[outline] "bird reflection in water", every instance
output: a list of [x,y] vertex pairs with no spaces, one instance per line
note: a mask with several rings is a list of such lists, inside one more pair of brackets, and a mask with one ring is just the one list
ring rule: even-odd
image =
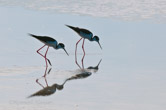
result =
[[71,78],[66,79],[66,81],[77,79],[83,79],[88,77],[93,73],[85,71],[79,74],[76,74],[76,75],[69,77]]
[[48,96],[53,94],[57,91],[55,90],[61,90],[65,87],[64,86],[68,80],[69,81],[79,79],[83,79],[88,77],[92,75],[92,72],[89,72],[92,70],[93,72],[97,72],[99,68],[99,66],[102,60],[100,60],[98,64],[96,65],[98,66],[91,66],[86,69],[80,69],[78,74],[72,76],[66,79],[62,84],[59,84],[55,83],[51,85],[53,86],[48,86],[47,79],[46,79],[46,75],[50,73],[51,71],[51,67],[48,71],[47,73],[47,69],[46,67],[45,74],[42,78],[43,78],[45,79],[46,87],[44,87],[40,82],[39,84],[39,79],[36,80],[36,84],[37,82],[43,89],[40,90],[33,94],[28,97],[28,98],[36,96]]
[[42,87],[44,88],[44,86],[40,83],[39,82],[40,79],[44,78],[46,84],[48,87],[47,78],[46,80],[46,75],[50,73],[52,68],[49,68],[48,73],[47,71],[47,67],[46,67],[44,75],[40,78],[36,79],[36,83],[37,83]]
[[51,86],[48,86],[39,91],[35,93],[28,97],[39,96],[47,96],[51,95],[55,93],[57,89],[60,90],[64,89],[63,88],[63,85],[67,82],[65,81],[62,85],[56,84],[56,83]]
[[92,71],[96,73],[98,71],[100,63],[101,63],[102,60],[102,58],[96,66],[90,66],[86,69],[90,70],[94,70]]
[[[93,72],[95,72],[95,73],[99,70],[99,66],[102,60],[102,58],[96,66],[90,66],[86,69],[80,69],[79,71],[80,73],[73,76],[67,79],[67,81],[75,79],[81,79],[89,77],[92,73]],[[91,71],[92,69],[92,72]]]
[[[46,75],[50,73],[52,68],[49,69],[47,73],[47,68],[46,66],[45,75],[38,79],[37,78],[36,83],[40,85],[43,89],[40,90],[33,94],[28,97],[29,98],[35,96],[47,96],[51,95],[55,93],[57,89],[60,90],[62,90],[64,85],[65,84],[67,80],[63,82],[65,83],[61,84],[61,85],[56,83],[51,86],[48,86],[48,84],[47,80]],[[46,87],[44,87],[44,84],[43,86],[40,82],[39,84],[39,80],[41,79],[44,78],[46,85]]]

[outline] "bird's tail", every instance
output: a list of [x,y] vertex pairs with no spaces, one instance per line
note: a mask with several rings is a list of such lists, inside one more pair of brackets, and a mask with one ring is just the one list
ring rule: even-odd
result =
[[78,27],[74,27],[69,25],[65,25],[68,27],[78,33],[79,33],[79,28]]
[[25,98],[30,98],[34,96],[32,95],[31,95]]
[[28,35],[29,35],[36,38],[38,36],[33,34],[28,33]]
[[40,37],[36,35],[32,34],[29,33],[30,36],[35,38],[39,40],[40,40]]
[[75,27],[69,25],[65,25],[68,27],[72,29],[75,29]]

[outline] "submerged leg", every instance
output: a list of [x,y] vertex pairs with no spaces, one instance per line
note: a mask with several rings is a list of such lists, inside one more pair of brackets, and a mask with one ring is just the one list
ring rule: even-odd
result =
[[85,39],[83,39],[82,49],[83,49],[84,54],[82,58],[82,66],[84,70],[84,63],[83,63],[85,55],[84,44]]
[[[40,55],[45,58],[46,57],[39,52],[39,51],[47,45],[44,45],[44,46],[37,50],[37,53]],[[52,66],[50,61],[47,57],[47,60],[51,66]]]
[[82,38],[76,43],[75,54],[75,62],[78,66],[81,70],[81,68],[80,66],[77,62],[77,47],[78,43],[82,40]]

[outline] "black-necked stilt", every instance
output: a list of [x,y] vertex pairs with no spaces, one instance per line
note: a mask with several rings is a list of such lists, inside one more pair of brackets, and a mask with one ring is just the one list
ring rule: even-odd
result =
[[80,70],[81,68],[77,62],[77,55],[76,57],[77,47],[78,43],[83,39],[82,49],[83,49],[84,54],[82,60],[82,65],[84,69],[83,61],[85,56],[84,43],[85,39],[88,39],[90,41],[96,41],[99,45],[101,49],[102,49],[102,48],[99,42],[99,37],[97,36],[93,36],[93,33],[86,29],[75,27],[69,25],[65,25],[75,31],[77,34],[81,36],[81,39],[76,43],[75,56],[75,61],[78,66],[79,66]]
[[[47,57],[46,59],[46,57],[49,47],[53,47],[55,49],[64,49],[64,50],[68,56],[67,50],[66,52],[65,47],[66,46],[62,43],[57,44],[59,43],[54,39],[50,37],[46,36],[39,36],[31,34],[28,34],[31,36],[37,39],[45,44],[45,45],[41,47],[41,48],[37,50],[37,53],[41,55],[41,56],[45,58],[46,66],[47,68],[47,60],[51,66],[51,63]],[[42,55],[39,51],[46,46],[48,46],[46,51],[45,55]]]

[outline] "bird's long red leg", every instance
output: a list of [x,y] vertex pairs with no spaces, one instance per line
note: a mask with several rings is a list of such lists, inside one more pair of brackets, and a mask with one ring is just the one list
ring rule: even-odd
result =
[[82,38],[76,43],[75,54],[75,62],[78,66],[81,70],[81,68],[80,66],[77,62],[77,46],[79,42],[80,42]]
[[[47,45],[45,45],[43,46],[39,49],[37,51],[38,54],[45,58],[46,57],[39,52],[39,51]],[[49,59],[47,59],[50,65],[51,65],[51,63]]]
[[47,65],[45,71],[45,72],[43,76],[44,77],[46,77],[47,73],[46,74],[47,70]]
[[39,51],[47,45],[45,45],[43,46],[35,52],[37,52],[37,53],[43,57],[44,57]]
[[83,63],[85,55],[84,44],[85,39],[83,39],[82,49],[83,49],[84,54],[82,60],[82,66],[84,70],[84,63]]
[[[49,47],[48,45],[44,58],[45,58],[46,66],[47,67],[48,67],[47,62],[47,58],[46,57]],[[45,74],[46,74],[46,73],[45,72]]]

